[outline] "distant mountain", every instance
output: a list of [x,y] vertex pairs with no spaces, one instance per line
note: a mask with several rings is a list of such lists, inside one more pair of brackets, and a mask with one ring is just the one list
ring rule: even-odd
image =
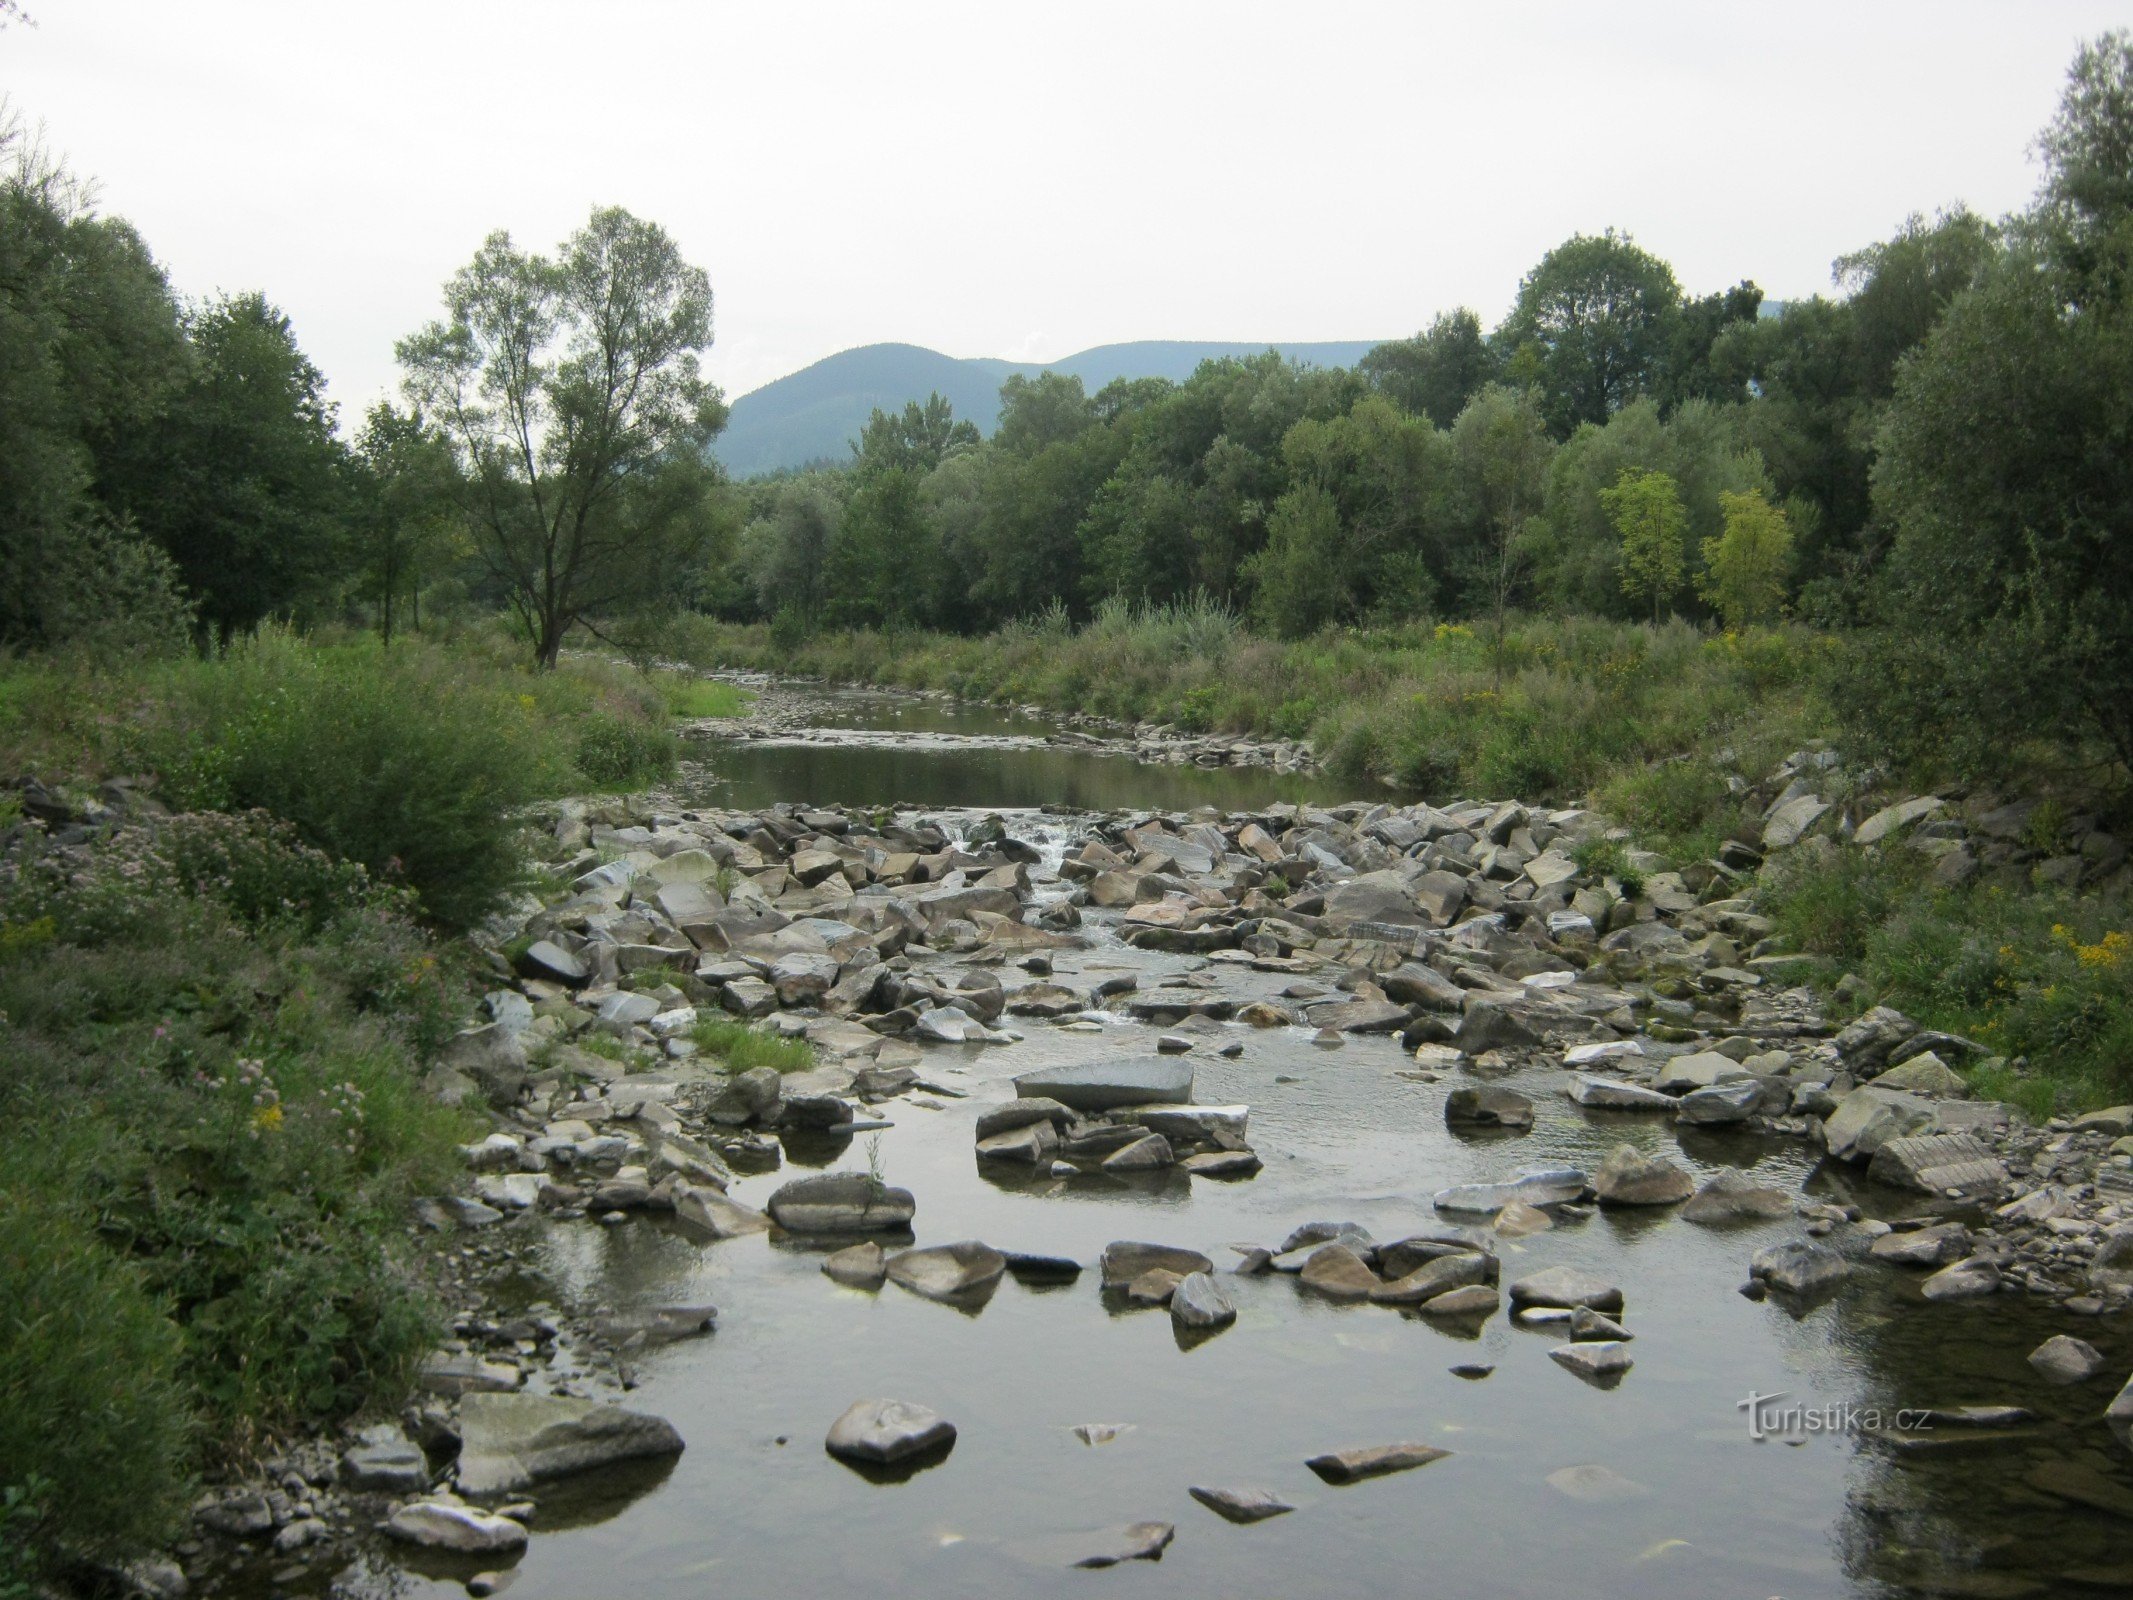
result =
[[1256,355],[1272,347],[1290,359],[1327,367],[1350,367],[1381,340],[1279,344],[1188,341],[1139,341],[1095,347],[1054,362],[1035,364],[988,358],[954,358],[919,346],[891,343],[871,345],[838,353],[738,398],[714,451],[734,476],[748,477],[823,461],[845,461],[873,409],[897,410],[936,391],[948,399],[958,417],[972,419],[989,434],[998,421],[998,388],[1011,373],[1034,376],[1047,370],[1080,377],[1091,395],[1117,378],[1160,377],[1182,382],[1205,360]]

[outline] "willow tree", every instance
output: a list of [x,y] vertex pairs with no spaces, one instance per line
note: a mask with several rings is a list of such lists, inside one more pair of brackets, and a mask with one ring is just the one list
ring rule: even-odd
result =
[[727,416],[719,392],[700,376],[698,361],[712,340],[712,293],[704,270],[687,264],[666,231],[619,208],[601,209],[550,258],[521,252],[506,232],[495,232],[445,288],[446,317],[398,344],[408,395],[445,431],[460,459],[465,514],[486,565],[506,595],[542,667],[553,667],[564,639],[576,625],[597,633],[610,621],[659,606],[696,581],[719,524],[710,500],[717,475],[705,452]]

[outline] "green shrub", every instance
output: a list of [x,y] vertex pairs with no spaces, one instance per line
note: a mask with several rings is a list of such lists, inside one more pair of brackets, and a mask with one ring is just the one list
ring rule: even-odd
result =
[[633,715],[594,711],[583,720],[576,744],[576,765],[587,781],[598,790],[620,790],[641,787],[670,775],[679,756],[679,741],[668,726]]
[[263,809],[294,824],[307,842],[369,869],[375,879],[414,888],[428,914],[445,927],[468,927],[493,908],[523,872],[515,812],[525,803],[563,787],[567,768],[556,757],[530,697],[511,694],[461,672],[443,655],[404,646],[311,646],[286,633],[266,631],[217,660],[181,671],[129,740],[138,764],[163,775],[165,796],[179,809]]
[[725,718],[739,715],[752,696],[736,685],[708,678],[678,674],[661,674],[656,681],[673,716],[686,719]]
[[132,1264],[103,1247],[67,1208],[0,1191],[0,1480],[0,1595],[31,1593],[40,1551],[86,1556],[128,1553],[169,1536],[186,1506],[192,1412],[177,1376],[181,1337]]

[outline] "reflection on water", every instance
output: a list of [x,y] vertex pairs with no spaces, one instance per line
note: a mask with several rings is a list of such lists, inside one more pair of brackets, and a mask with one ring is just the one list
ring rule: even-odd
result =
[[[2003,1298],[1990,1306],[1917,1304],[1916,1279],[1863,1269],[1830,1301],[1791,1309],[1736,1293],[1754,1249],[1798,1231],[1791,1220],[1699,1229],[1672,1212],[1605,1213],[1501,1245],[1507,1279],[1559,1264],[1600,1272],[1625,1288],[1635,1368],[1611,1391],[1586,1386],[1547,1357],[1563,1334],[1493,1318],[1464,1325],[1314,1298],[1291,1277],[1224,1278],[1239,1320],[1219,1336],[1180,1342],[1166,1314],[1107,1304],[1091,1271],[1064,1285],[1005,1278],[985,1304],[959,1307],[838,1287],[819,1272],[822,1249],[757,1235],[704,1246],[671,1227],[552,1224],[542,1249],[550,1281],[618,1307],[716,1302],[718,1333],[646,1355],[633,1403],[671,1418],[689,1444],[664,1481],[603,1521],[546,1491],[513,1596],[691,1600],[708,1593],[960,1597],[1081,1595],[1094,1583],[1196,1595],[1442,1594],[1532,1599],[2048,1595],[2133,1589],[2133,1517],[2069,1503],[2067,1488],[2133,1497],[2126,1452],[2103,1431],[2101,1409],[2133,1363],[2133,1329]],[[1264,1172],[1246,1181],[1067,1179],[977,1162],[971,1146],[978,1109],[1012,1093],[1007,1074],[1153,1049],[1151,1028],[1078,1034],[1034,1024],[1011,1050],[933,1049],[924,1076],[964,1097],[894,1101],[879,1148],[885,1178],[917,1195],[919,1244],[978,1238],[999,1248],[1093,1261],[1116,1238],[1186,1245],[1227,1266],[1232,1244],[1275,1244],[1303,1221],[1354,1220],[1384,1241],[1443,1227],[1428,1194],[1530,1165],[1598,1165],[1618,1142],[1675,1158],[1699,1177],[1735,1165],[1767,1183],[1882,1206],[1799,1144],[1573,1109],[1555,1072],[1512,1078],[1541,1108],[1528,1134],[1452,1135],[1441,1121],[1446,1084],[1423,1083],[1390,1038],[1317,1050],[1305,1029],[1212,1028],[1191,1056],[1201,1102],[1248,1103]],[[780,799],[1000,806],[1258,804],[1288,783],[1266,774],[1156,769],[1060,750],[916,753],[728,747],[711,761],[732,805]],[[1751,1391],[1812,1405],[2027,1405],[2042,1419],[2016,1435],[1751,1439],[1740,1403]],[[961,1429],[952,1454],[897,1483],[869,1482],[822,1452],[829,1422],[861,1396],[933,1405]],[[1411,1438],[1454,1452],[1425,1469],[1347,1488],[1328,1488],[1302,1466],[1316,1452]],[[1067,1564],[1099,1547],[1095,1531],[1150,1519],[1178,1525],[1162,1563],[1091,1576]],[[2095,1342],[2111,1360],[2106,1379],[2062,1391],[2043,1384],[2023,1357],[2058,1331]],[[1057,958],[1062,983],[1132,966],[1146,988],[1194,963],[1108,944]],[[1192,1484],[1268,1488],[1299,1509],[1265,1524],[1232,1526],[1186,1496]],[[792,1164],[865,1171],[867,1144],[831,1140],[793,1149]],[[1288,979],[1212,967],[1227,998],[1267,998]],[[1606,1497],[1580,1500],[1548,1480],[1579,1466],[1608,1468]],[[969,720],[1028,722],[925,705],[932,732],[999,733]],[[410,1596],[457,1593],[442,1574],[385,1579]],[[759,1206],[788,1173],[743,1177],[735,1197]],[[1095,1448],[1071,1430],[1099,1420],[1133,1428]]]

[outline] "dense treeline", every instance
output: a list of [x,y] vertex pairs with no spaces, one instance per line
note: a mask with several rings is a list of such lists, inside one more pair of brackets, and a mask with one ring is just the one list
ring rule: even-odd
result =
[[1790,617],[1852,635],[1877,726],[1900,748],[1984,762],[2008,732],[2052,728],[2133,758],[2133,559],[2124,533],[2128,266],[2133,263],[2133,46],[2119,33],[2081,50],[2057,119],[2040,140],[2046,181],[2030,210],[1996,223],[1956,206],[1838,260],[1832,294],[1768,307],[1754,282],[1699,296],[1625,233],[1573,236],[1529,271],[1495,329],[1464,308],[1340,371],[1259,358],[1210,362],[1186,382],[1120,381],[1091,396],[1074,377],[1011,378],[990,440],[938,398],[872,417],[845,467],[730,485],[706,455],[726,412],[696,366],[711,337],[711,288],[658,227],[602,210],[550,258],[495,234],[445,289],[445,316],[400,343],[406,405],[378,405],[348,437],[285,317],[259,293],[184,305],[132,229],[104,216],[20,128],[0,133],[0,445],[11,468],[0,491],[0,643],[221,641],[269,618],[365,620],[389,637],[435,609],[506,611],[544,667],[575,631],[649,655],[681,611],[774,622],[788,643],[824,627],[929,628],[967,634],[1042,617],[1082,625],[1107,604],[1214,603],[1286,639],[1333,627],[1556,614],[1746,626]]

